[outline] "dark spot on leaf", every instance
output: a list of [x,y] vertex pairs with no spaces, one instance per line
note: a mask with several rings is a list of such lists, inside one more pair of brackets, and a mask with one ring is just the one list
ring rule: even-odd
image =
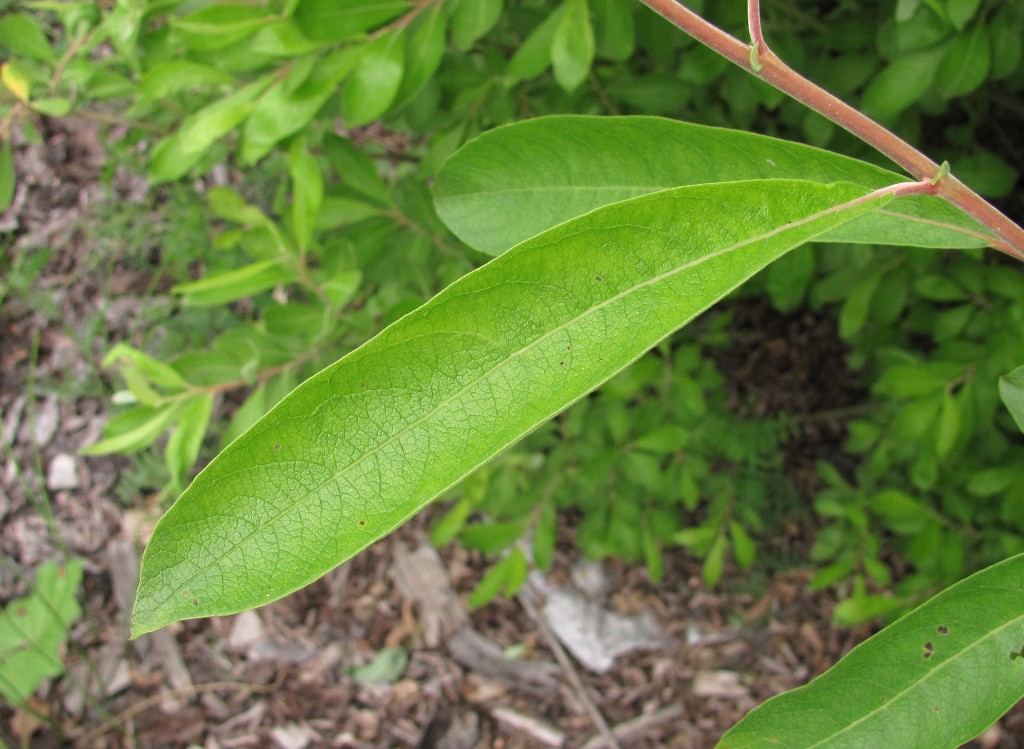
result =
[[933,707],[933,711],[937,713],[940,712],[940,708],[937,706],[935,707]]
[[949,634],[949,627],[945,625],[940,625],[937,630],[939,634],[944,636]]
[[192,603],[193,606],[199,606],[200,604],[200,600],[197,598],[193,598]]
[[1022,645],[1019,651],[1010,651],[1009,657],[1011,661],[1015,661],[1019,659],[1024,659],[1024,645]]
[[883,703],[887,702],[887,699],[889,699],[885,697],[881,697],[881,702]]
[[366,524],[366,520],[364,519],[360,519],[358,522],[359,526],[365,526]]
[[565,366],[565,362],[564,361],[560,361],[559,364],[559,366]]
[[924,644],[924,649],[923,658],[930,658],[934,651],[934,646],[932,642],[929,641]]
[[595,277],[595,281],[600,282],[604,281],[603,276],[599,275],[598,275]]
[[278,452],[281,448],[281,444],[280,443],[273,445],[273,449]]
[[27,616],[27,610],[25,607],[21,607],[17,610],[17,614],[20,618],[21,617]]
[[367,386],[365,382],[359,384],[361,389],[366,389]]

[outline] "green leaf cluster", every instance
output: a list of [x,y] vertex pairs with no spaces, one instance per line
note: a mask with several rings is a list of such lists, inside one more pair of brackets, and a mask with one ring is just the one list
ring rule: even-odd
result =
[[[849,578],[855,585],[853,599],[835,612],[841,620],[852,623],[876,617],[881,609],[894,615],[935,588],[951,584],[969,571],[1024,551],[1022,451],[1016,426],[999,401],[999,378],[1017,366],[1024,343],[1021,328],[1004,321],[1024,318],[1024,281],[997,262],[967,253],[946,257],[914,250],[894,255],[882,249],[868,247],[832,260],[819,253],[823,276],[807,290],[810,304],[837,306],[840,333],[852,344],[851,364],[863,372],[876,407],[849,422],[846,450],[860,460],[852,481],[823,466],[822,476],[828,486],[816,499],[815,508],[826,522],[811,556],[821,567],[814,584],[827,585]],[[894,551],[913,568],[894,585],[891,567],[882,561]]]

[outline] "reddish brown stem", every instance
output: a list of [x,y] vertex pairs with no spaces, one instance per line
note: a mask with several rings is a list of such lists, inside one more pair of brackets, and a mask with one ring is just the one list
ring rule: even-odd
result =
[[752,45],[758,48],[758,55],[768,52],[768,48],[763,33],[760,9],[760,0],[748,0],[748,26]]
[[970,215],[996,236],[989,239],[992,247],[1024,262],[1024,230],[964,184],[950,174],[943,174],[939,165],[886,128],[802,76],[775,56],[765,44],[761,30],[759,0],[748,0],[748,21],[756,46],[740,41],[673,0],[640,0],[646,5],[700,42],[771,85],[816,111],[878,150],[920,181],[934,181],[934,192]]

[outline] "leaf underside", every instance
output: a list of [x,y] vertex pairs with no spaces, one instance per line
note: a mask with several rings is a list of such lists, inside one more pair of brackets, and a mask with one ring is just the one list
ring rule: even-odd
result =
[[867,192],[856,185],[780,180],[683,187],[610,205],[537,236],[472,272],[350,354],[302,384],[207,467],[159,522],[146,549],[132,624],[134,637],[180,619],[233,613],[267,603],[308,584],[401,524],[445,489],[593,389],[785,252],[887,202],[883,197],[846,205]]
[[1024,554],[987,568],[943,592],[854,649],[833,668],[805,686],[776,697],[753,710],[721,739],[717,749],[859,749],[863,747],[898,747],[902,749],[953,749],[980,734],[1024,695]]
[[[800,179],[826,183],[849,182],[873,189],[909,179],[865,162],[793,142],[750,133],[645,116],[611,117],[559,115],[532,119],[490,130],[467,144],[448,161],[438,175],[434,190],[439,215],[458,237],[476,249],[495,255],[542,231],[607,204],[665,189],[686,185],[758,179]],[[892,209],[871,214],[822,235],[817,241],[848,242],[961,249],[986,246],[989,241],[978,223],[938,197],[920,196],[902,200]]]

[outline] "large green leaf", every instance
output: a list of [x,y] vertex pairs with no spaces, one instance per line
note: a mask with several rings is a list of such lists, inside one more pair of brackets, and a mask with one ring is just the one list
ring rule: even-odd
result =
[[[495,255],[544,230],[606,204],[663,189],[692,184],[769,178],[802,179],[823,182],[849,181],[873,189],[907,179],[867,163],[800,144],[754,134],[651,117],[596,117],[567,115],[538,118],[494,129],[465,145],[441,170],[433,187],[439,215],[457,236],[479,250]],[[821,240],[951,248],[981,247],[988,242],[972,232],[983,232],[979,225],[956,208],[935,197],[923,196],[900,201],[897,208],[871,215],[827,234]]]
[[608,206],[524,243],[468,275],[352,353],[305,382],[216,458],[161,519],[145,553],[132,627],[135,636],[183,618],[232,613],[272,601],[311,582],[398,526],[440,493],[639,357],[642,353],[785,252],[850,219],[881,207],[884,197],[846,204],[866,191],[854,185],[781,180],[684,187]]
[[950,588],[851,651],[836,666],[807,685],[774,698],[752,711],[722,738],[718,749],[767,749],[892,747],[902,749],[952,749],[977,736],[1024,695],[1024,556],[1017,556],[980,572]]

